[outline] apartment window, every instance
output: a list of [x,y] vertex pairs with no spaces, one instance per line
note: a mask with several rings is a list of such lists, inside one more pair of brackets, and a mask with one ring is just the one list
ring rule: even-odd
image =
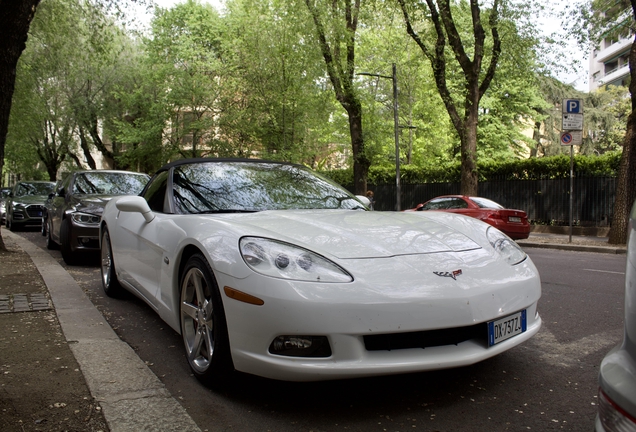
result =
[[618,60],[614,60],[612,61],[604,64],[604,74],[607,75],[608,75],[615,71],[618,67]]

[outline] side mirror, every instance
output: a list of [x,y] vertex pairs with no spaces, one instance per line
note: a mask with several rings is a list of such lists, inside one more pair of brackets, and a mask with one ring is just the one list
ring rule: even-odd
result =
[[65,189],[63,188],[61,188],[57,193],[56,195],[60,197],[65,197],[66,193]]
[[368,207],[370,207],[371,203],[371,201],[365,196],[360,195],[356,195],[356,198],[363,204]]
[[115,203],[117,209],[123,212],[132,212],[139,213],[145,218],[146,222],[150,222],[154,219],[155,215],[151,210],[147,202],[143,197],[137,196],[125,196],[117,199]]

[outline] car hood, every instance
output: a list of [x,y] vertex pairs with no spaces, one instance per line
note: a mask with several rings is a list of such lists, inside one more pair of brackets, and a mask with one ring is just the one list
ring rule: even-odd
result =
[[474,229],[473,222],[461,216],[447,215],[441,218],[437,217],[428,218],[420,214],[389,212],[345,211],[338,210],[302,211],[268,211],[245,215],[232,215],[243,227],[243,232],[253,232],[254,234],[282,240],[335,256],[341,259],[384,257],[403,255],[454,252],[479,249],[480,245],[465,234],[445,222],[451,220],[454,225],[463,226],[468,229]]
[[40,195],[23,195],[25,196],[20,196],[12,198],[13,202],[21,204],[28,205],[36,204],[43,205],[44,203],[48,198],[48,196]]
[[105,205],[111,200],[113,196],[109,195],[73,195],[71,199],[71,207],[76,211],[80,211],[97,215],[102,215]]

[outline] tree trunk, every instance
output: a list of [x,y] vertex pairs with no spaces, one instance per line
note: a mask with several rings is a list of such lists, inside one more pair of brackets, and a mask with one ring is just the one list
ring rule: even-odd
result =
[[[629,88],[631,97],[632,109],[627,122],[627,127],[619,169],[614,209],[609,236],[609,244],[626,244],[627,240],[627,236],[629,213],[636,197],[636,37],[631,47],[629,60],[630,72],[630,81]],[[631,0],[633,17],[636,21],[636,1]]]
[[[336,37],[332,47],[327,40],[327,35],[316,4],[311,0],[305,0],[306,4],[314,22],[321,50],[330,80],[333,86],[336,98],[348,114],[350,133],[354,165],[354,185],[355,193],[359,195],[366,195],[368,171],[370,163],[365,153],[362,126],[362,108],[356,94],[353,81],[355,65],[355,41],[360,5],[360,0],[348,0],[344,2],[344,20],[346,28],[346,44],[345,55],[340,49],[339,42]],[[337,2],[333,2],[331,6],[335,17],[337,10]]]
[[365,195],[367,190],[367,180],[370,163],[363,153],[364,145],[362,134],[362,114],[360,104],[354,104],[347,110],[348,114],[351,142],[354,158],[354,189],[356,194],[361,195]]
[[[477,144],[478,108],[479,100],[471,104],[469,101],[466,102],[467,110],[466,120],[464,122],[463,133],[460,135],[461,139],[461,179],[460,194],[470,196],[477,196],[478,192],[477,150],[476,152]],[[474,94],[478,94],[478,89],[475,89]]]
[[[17,63],[26,45],[30,24],[40,0],[0,0],[0,28],[2,28],[2,35],[0,39],[0,178],[2,178],[4,159],[4,153],[13,93],[14,93]],[[0,233],[0,251],[6,249]]]

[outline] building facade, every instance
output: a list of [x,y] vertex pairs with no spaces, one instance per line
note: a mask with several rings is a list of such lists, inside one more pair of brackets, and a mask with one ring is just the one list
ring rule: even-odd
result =
[[591,92],[606,85],[627,85],[626,81],[629,76],[629,56],[632,42],[634,38],[633,35],[626,35],[619,38],[611,38],[603,39],[598,47],[593,50],[590,56],[589,65],[589,91]]

